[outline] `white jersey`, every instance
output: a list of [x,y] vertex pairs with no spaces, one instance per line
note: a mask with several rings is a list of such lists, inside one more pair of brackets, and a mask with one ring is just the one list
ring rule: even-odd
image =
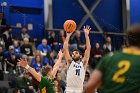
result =
[[73,61],[72,61],[67,71],[67,76],[66,80],[67,84],[66,90],[75,89],[79,90],[83,90],[83,84],[85,76],[85,70],[83,64],[83,62],[80,62],[79,64]]

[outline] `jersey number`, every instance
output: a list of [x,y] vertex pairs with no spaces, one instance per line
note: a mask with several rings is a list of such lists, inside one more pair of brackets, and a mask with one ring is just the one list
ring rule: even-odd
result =
[[124,82],[126,78],[123,76],[122,75],[128,71],[130,67],[130,62],[126,60],[122,60],[124,61],[120,61],[118,64],[118,66],[119,70],[117,71],[116,72],[113,76],[112,80],[115,82],[119,83],[123,83]]
[[80,76],[80,69],[76,69],[76,75]]
[[44,93],[46,93],[46,87],[42,88],[41,92]]

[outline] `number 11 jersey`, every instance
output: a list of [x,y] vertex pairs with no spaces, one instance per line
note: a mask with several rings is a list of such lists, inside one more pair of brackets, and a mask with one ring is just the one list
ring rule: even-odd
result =
[[66,89],[74,89],[83,90],[83,84],[85,76],[85,70],[83,64],[83,62],[78,63],[73,61],[72,61],[67,71],[67,76],[66,81],[67,85]]

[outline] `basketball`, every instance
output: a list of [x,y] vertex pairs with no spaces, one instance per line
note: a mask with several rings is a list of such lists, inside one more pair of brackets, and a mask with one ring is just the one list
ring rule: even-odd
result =
[[68,33],[70,33],[76,30],[77,25],[76,25],[75,21],[71,20],[67,20],[65,21],[63,27],[64,25],[64,30]]

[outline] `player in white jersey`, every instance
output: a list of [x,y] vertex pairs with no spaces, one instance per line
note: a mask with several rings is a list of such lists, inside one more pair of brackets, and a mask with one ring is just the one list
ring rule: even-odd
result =
[[65,58],[68,66],[67,74],[66,83],[67,83],[66,88],[66,93],[82,93],[83,89],[83,84],[85,76],[85,73],[89,58],[90,54],[91,45],[90,44],[89,33],[91,29],[89,26],[84,26],[84,32],[86,40],[86,49],[84,55],[84,57],[82,57],[82,55],[78,49],[74,49],[72,52],[71,56],[70,56],[68,45],[70,44],[68,44],[70,37],[73,34],[71,33],[67,33],[66,39],[64,43],[64,46],[63,46]]

